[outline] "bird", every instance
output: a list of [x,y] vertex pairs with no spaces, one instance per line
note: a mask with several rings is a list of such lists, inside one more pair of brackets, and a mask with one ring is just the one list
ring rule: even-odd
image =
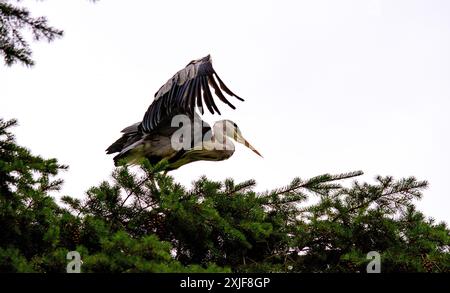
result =
[[211,89],[219,100],[233,109],[237,108],[226,98],[225,94],[241,101],[245,100],[232,92],[221,79],[213,68],[211,55],[190,62],[169,79],[154,95],[154,100],[147,109],[142,120],[121,130],[122,136],[109,146],[106,150],[107,154],[119,153],[113,157],[115,166],[124,165],[137,165],[147,158],[152,165],[164,160],[168,162],[166,171],[175,170],[187,164],[198,161],[220,161],[228,159],[234,154],[235,146],[231,139],[244,145],[258,155],[262,156],[243,136],[241,131],[235,122],[228,120],[220,120],[214,123],[213,128],[201,118],[198,112],[203,115],[206,107],[211,114],[221,114],[216,104]]

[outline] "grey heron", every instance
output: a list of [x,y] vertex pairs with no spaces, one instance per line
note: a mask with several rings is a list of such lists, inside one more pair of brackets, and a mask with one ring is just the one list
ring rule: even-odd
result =
[[[202,120],[198,114],[197,109],[203,115],[205,105],[211,114],[221,114],[214,100],[211,88],[220,101],[235,110],[235,106],[228,101],[224,93],[241,101],[245,101],[232,92],[219,77],[212,66],[212,61],[210,55],[190,62],[186,67],[179,71],[171,78],[155,93],[153,101],[144,115],[143,120],[123,129],[121,137],[106,149],[107,154],[119,153],[113,158],[116,166],[122,162],[126,164],[136,164],[146,157],[153,165],[164,159],[168,161],[169,165],[167,170],[174,170],[186,164],[200,160],[219,161],[227,159],[233,155],[235,148],[229,137],[244,145],[260,156],[259,152],[244,138],[238,126],[232,120],[218,120],[211,129],[209,124]],[[188,143],[189,147],[180,148],[175,146],[173,142],[180,142],[173,138],[179,130],[179,125],[174,125],[175,118],[181,116],[187,117],[189,123],[188,130],[194,133],[196,129],[200,129],[200,135],[181,135],[182,140]]]

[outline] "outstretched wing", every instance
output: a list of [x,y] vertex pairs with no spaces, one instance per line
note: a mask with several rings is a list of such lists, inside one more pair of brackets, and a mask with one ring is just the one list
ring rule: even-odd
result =
[[141,126],[143,131],[148,133],[156,129],[161,122],[168,119],[177,114],[182,114],[193,115],[196,107],[203,115],[205,106],[212,115],[217,112],[220,116],[220,112],[214,100],[211,90],[214,90],[215,95],[223,102],[235,110],[235,108],[226,98],[223,92],[242,101],[243,99],[234,94],[224,83],[213,69],[210,56],[208,56],[190,63],[183,69],[178,72],[161,87],[155,94],[155,99],[148,109],[144,116]]

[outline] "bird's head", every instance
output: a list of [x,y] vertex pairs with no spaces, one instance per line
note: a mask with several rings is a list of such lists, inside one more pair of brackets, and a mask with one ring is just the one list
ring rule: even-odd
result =
[[261,157],[263,156],[244,138],[241,131],[235,122],[234,122],[230,120],[220,120],[215,123],[213,127],[214,129],[214,134],[216,135],[220,133],[235,140],[235,141],[244,145],[251,150]]
[[206,62],[211,62],[212,60],[210,55],[208,53],[208,55],[204,57],[199,59],[193,60],[186,66],[188,66],[192,64],[196,64]]

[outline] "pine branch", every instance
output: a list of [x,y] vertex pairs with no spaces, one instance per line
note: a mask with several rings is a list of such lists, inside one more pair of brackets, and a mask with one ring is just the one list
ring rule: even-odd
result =
[[[328,195],[329,191],[342,188],[341,184],[334,183],[332,182],[347,179],[362,175],[364,173],[361,171],[356,171],[352,172],[335,175],[326,174],[314,177],[307,180],[303,181],[299,178],[294,178],[290,185],[267,192],[260,195],[261,197],[266,198],[272,198],[265,204],[269,205],[278,204],[276,203],[282,204],[299,201],[299,200],[306,199],[308,196],[299,189],[305,189],[308,191],[322,195]],[[279,198],[281,196],[289,196],[292,198],[284,201]]]
[[138,192],[137,194],[136,190],[139,190],[147,181],[151,179],[152,178],[146,177],[144,178],[133,186],[133,187],[129,189],[127,195],[120,205],[121,209],[130,197],[132,195],[138,196]]
[[256,185],[256,181],[252,179],[245,181],[236,185],[231,187],[233,188],[227,191],[226,190],[226,195],[229,196],[236,193],[248,190]]
[[[393,203],[396,209],[400,209],[402,206],[406,206],[414,198],[421,198],[421,191],[428,186],[428,181],[417,181],[417,178],[412,177],[394,182],[393,177],[384,177],[378,176],[377,180],[380,184],[377,189],[367,184],[361,186],[357,183],[355,183],[354,189],[358,190],[361,194],[365,195],[360,203],[345,210],[345,213],[341,212],[330,221],[334,222],[344,215],[347,215],[357,210],[368,207],[373,203],[377,203],[379,207],[388,206]],[[397,199],[396,195],[401,195],[401,197]],[[373,192],[367,192],[367,190],[371,190]]]
[[35,65],[32,59],[32,52],[28,43],[23,36],[24,30],[30,30],[33,38],[35,41],[45,40],[50,42],[59,37],[63,37],[63,31],[49,26],[45,17],[32,17],[28,9],[21,7],[17,7],[4,1],[0,1],[0,54],[2,54],[5,62],[8,67],[15,63],[19,62],[27,66]]

